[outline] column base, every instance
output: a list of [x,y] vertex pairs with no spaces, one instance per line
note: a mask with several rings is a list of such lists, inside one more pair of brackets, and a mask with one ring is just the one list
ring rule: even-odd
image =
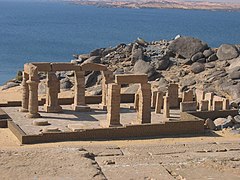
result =
[[19,111],[20,112],[28,112],[28,109],[24,108],[20,108]]
[[40,118],[42,116],[38,113],[34,114],[30,114],[30,112],[27,116],[27,118]]
[[44,111],[48,113],[55,113],[62,112],[63,111],[61,106],[53,107],[46,105],[44,105]]
[[79,112],[87,112],[91,111],[90,107],[89,106],[81,105],[74,105],[73,103],[72,108],[73,110]]

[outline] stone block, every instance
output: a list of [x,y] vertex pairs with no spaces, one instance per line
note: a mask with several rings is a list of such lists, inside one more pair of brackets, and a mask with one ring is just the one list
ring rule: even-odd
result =
[[223,110],[223,101],[214,101],[213,104],[213,111],[216,111]]
[[77,105],[73,104],[72,107],[73,110],[79,112],[87,112],[91,111],[90,107],[89,106],[81,105]]
[[193,90],[188,90],[190,91],[185,91],[183,92],[182,101],[183,102],[193,101]]
[[91,63],[84,63],[80,66],[82,67],[82,71],[107,71],[107,67],[101,64]]
[[202,100],[199,104],[199,110],[202,111],[208,111],[209,109],[208,110],[209,106],[209,101],[207,100]]
[[115,83],[120,84],[130,84],[137,83],[146,84],[148,82],[148,78],[146,74],[137,74],[139,75],[133,74],[119,74],[121,75],[116,75],[115,78]]
[[180,111],[183,112],[193,111],[197,111],[197,102],[195,101],[191,101],[193,102],[181,102],[180,105]]
[[82,71],[81,66],[75,65],[71,63],[51,63],[52,71],[81,71],[81,69]]
[[179,107],[178,92],[178,84],[170,84],[168,88],[169,105],[170,108],[177,108]]
[[33,123],[33,125],[38,126],[46,126],[51,124],[46,120],[37,119],[39,120],[34,120]]
[[33,64],[35,66],[37,66],[38,71],[41,72],[41,71],[44,72],[50,72],[51,70],[51,63],[45,62],[32,62],[34,63],[30,63]]

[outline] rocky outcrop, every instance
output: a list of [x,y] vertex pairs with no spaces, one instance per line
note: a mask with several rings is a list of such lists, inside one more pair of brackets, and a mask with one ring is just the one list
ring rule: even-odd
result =
[[191,58],[194,55],[199,52],[203,52],[204,50],[208,49],[208,45],[200,40],[195,38],[189,37],[180,37],[171,42],[169,48],[173,53],[181,56],[187,59]]

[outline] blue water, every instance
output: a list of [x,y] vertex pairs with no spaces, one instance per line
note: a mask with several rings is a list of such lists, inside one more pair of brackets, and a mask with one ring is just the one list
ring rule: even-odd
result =
[[24,63],[36,61],[70,61],[72,58],[72,54],[79,53],[86,53],[96,48],[103,47],[114,46],[120,43],[128,43],[134,41],[137,37],[141,37],[148,41],[164,39],[171,39],[178,34],[192,36],[199,38],[207,42],[210,46],[217,47],[223,43],[240,44],[240,12],[210,11],[188,10],[158,9],[130,9],[100,8],[88,6],[79,6],[62,2],[8,2],[0,1],[0,84],[15,76],[16,72],[22,69]]

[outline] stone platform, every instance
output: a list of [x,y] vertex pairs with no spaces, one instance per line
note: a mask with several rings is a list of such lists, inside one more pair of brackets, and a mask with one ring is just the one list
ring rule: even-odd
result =
[[[170,135],[200,134],[204,133],[203,121],[197,120],[180,121],[180,114],[179,110],[170,110],[170,118],[166,118],[161,114],[157,114],[152,111],[151,123],[141,124],[136,124],[137,115],[136,111],[129,108],[134,104],[121,104],[121,112],[120,114],[122,126],[116,127],[105,127],[107,116],[107,112],[100,109],[100,106],[95,104],[90,106],[91,110],[90,112],[76,112],[72,110],[70,105],[66,105],[62,106],[63,112],[59,113],[48,113],[44,112],[43,106],[38,107],[41,118],[31,119],[27,117],[27,113],[18,112],[19,107],[7,107],[1,108],[7,113],[10,118],[8,122],[8,128],[14,133],[21,143],[26,144],[50,142],[62,141],[83,140],[119,139],[123,139],[145,137],[152,137]],[[42,126],[36,126],[37,123],[45,123],[48,122],[48,125]]]

